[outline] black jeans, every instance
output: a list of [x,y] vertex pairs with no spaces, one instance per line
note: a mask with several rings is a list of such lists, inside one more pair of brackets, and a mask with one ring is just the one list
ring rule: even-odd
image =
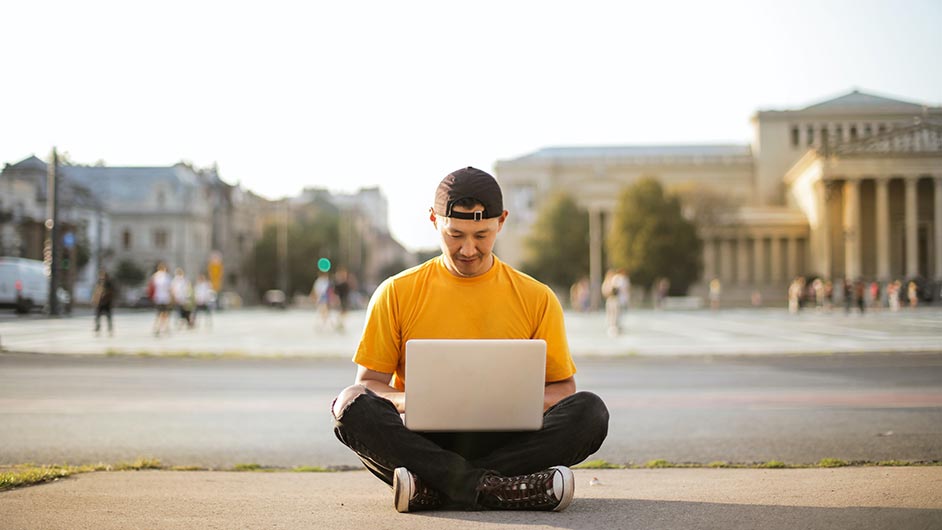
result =
[[102,315],[106,315],[108,327],[109,332],[113,331],[112,322],[112,311],[110,305],[106,306],[100,305],[96,307],[95,318],[95,330],[97,333],[100,329],[100,319]]
[[534,473],[555,465],[573,466],[599,449],[607,434],[609,415],[607,408],[599,397],[589,392],[580,392],[563,399],[544,413],[542,430],[526,432],[468,432],[422,433],[410,431],[404,425],[394,405],[371,391],[367,391],[354,399],[334,422],[334,431],[339,440],[354,451],[372,473],[392,486],[394,468],[405,467],[426,484],[444,495],[449,506],[474,509],[477,505],[477,486],[484,473],[493,472],[506,476]]

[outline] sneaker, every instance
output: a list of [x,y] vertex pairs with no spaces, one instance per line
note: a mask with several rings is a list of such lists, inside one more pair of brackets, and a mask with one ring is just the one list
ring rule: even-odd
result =
[[438,492],[422,484],[420,479],[403,467],[394,469],[393,485],[395,506],[397,511],[402,513],[433,509],[440,507],[443,503],[441,496]]
[[574,479],[572,471],[564,466],[555,466],[540,472],[518,476],[506,477],[495,474],[484,475],[478,487],[480,504],[491,509],[516,510],[543,510],[562,511],[572,502],[574,491]]

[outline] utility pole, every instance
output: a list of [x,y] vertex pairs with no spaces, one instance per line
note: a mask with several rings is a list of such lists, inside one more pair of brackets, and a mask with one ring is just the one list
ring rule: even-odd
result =
[[59,267],[58,258],[58,177],[57,173],[58,167],[58,156],[55,146],[52,151],[47,173],[47,218],[45,224],[47,231],[47,237],[44,250],[44,263],[49,271],[49,283],[48,316],[55,316],[59,313],[57,292],[58,288],[58,271]]
[[288,273],[289,269],[288,264],[288,236],[289,208],[288,199],[284,198],[282,205],[279,225],[278,236],[279,271],[280,289],[285,293],[286,297],[290,296],[288,289]]

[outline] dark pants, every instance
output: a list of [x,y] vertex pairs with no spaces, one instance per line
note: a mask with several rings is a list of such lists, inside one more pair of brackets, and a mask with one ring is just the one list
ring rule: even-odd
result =
[[371,472],[386,483],[392,486],[394,468],[405,467],[425,483],[445,496],[449,504],[456,507],[473,508],[477,505],[477,485],[485,472],[496,472],[505,476],[533,473],[557,465],[573,466],[599,449],[607,434],[609,413],[600,397],[588,392],[579,392],[562,400],[544,413],[542,430],[526,432],[490,432],[422,433],[410,431],[404,425],[394,404],[368,391],[354,399],[334,422],[334,431],[339,440],[355,452]]
[[112,324],[112,310],[110,305],[100,305],[96,306],[95,317],[95,330],[96,332],[100,330],[100,319],[103,314],[107,317],[108,330],[110,333],[113,329]]

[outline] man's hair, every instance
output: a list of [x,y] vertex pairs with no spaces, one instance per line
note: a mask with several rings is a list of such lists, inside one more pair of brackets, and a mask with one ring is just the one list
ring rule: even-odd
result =
[[471,209],[478,206],[482,207],[484,206],[481,202],[476,199],[472,197],[464,197],[454,201],[452,204],[452,208],[456,206]]

